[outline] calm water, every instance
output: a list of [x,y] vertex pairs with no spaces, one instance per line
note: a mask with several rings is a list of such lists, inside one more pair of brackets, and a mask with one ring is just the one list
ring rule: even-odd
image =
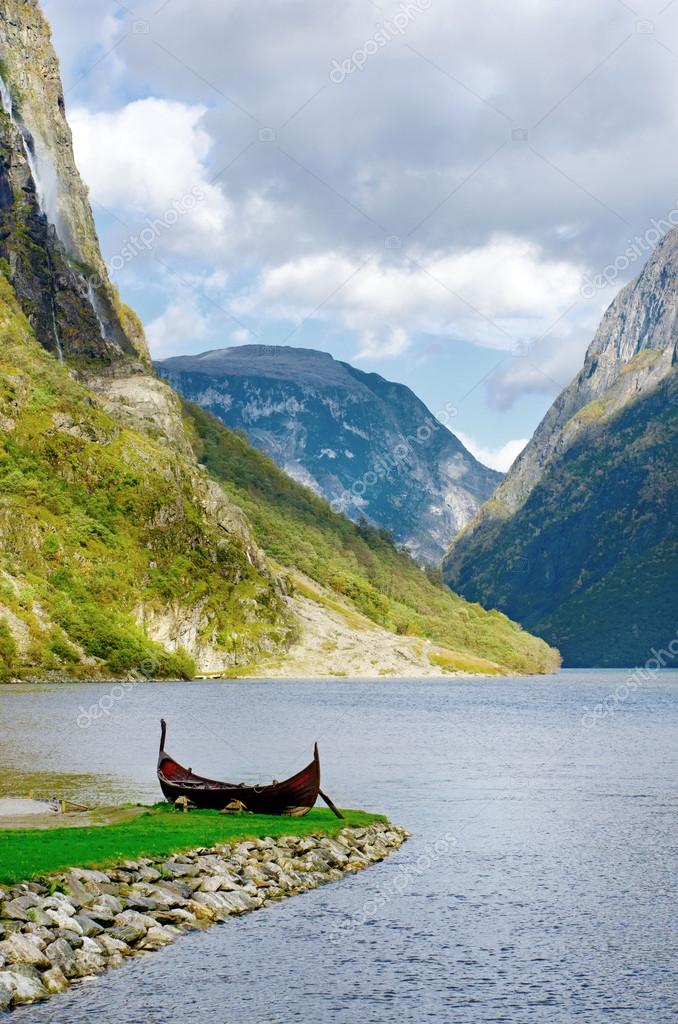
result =
[[[38,1007],[17,1012],[15,1020],[82,1024],[213,1024],[387,1024],[479,1024],[483,1022],[656,1024],[675,1019],[675,824],[678,747],[678,673],[667,673],[639,688],[592,728],[582,726],[582,715],[624,683],[629,673],[570,671],[555,679],[500,682],[245,682],[145,685],[124,693],[100,685],[0,690],[0,775],[6,790],[10,771],[35,782],[36,770],[54,773],[43,782],[92,800],[158,799],[154,771],[160,714],[169,719],[168,749],[201,772],[242,780],[285,776],[307,761],[314,738],[320,742],[324,787],[339,804],[383,810],[414,834],[398,855],[360,875],[180,940],[167,951],[141,959]],[[97,719],[88,715],[102,698],[109,713]]]

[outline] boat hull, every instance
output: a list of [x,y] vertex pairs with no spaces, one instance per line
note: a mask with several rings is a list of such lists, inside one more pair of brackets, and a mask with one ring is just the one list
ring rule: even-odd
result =
[[303,816],[315,805],[320,789],[320,767],[318,749],[316,744],[313,759],[307,766],[295,775],[283,781],[261,786],[238,785],[198,776],[175,760],[164,750],[165,727],[164,722],[157,768],[158,781],[166,799],[174,804],[179,798],[185,798],[198,808],[222,810],[231,802],[238,801],[251,813],[294,816]]

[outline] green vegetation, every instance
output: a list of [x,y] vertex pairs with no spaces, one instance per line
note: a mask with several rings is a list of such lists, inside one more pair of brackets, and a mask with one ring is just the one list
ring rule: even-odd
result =
[[[491,669],[518,672],[549,672],[558,666],[558,654],[498,612],[485,612],[479,605],[469,604],[422,571],[407,554],[397,551],[387,533],[364,524],[358,526],[332,511],[326,502],[289,478],[259,451],[253,449],[242,436],[229,430],[197,405],[185,403],[186,420],[198,458],[246,513],[263,548],[283,567],[301,572],[352,605],[368,619],[398,634],[427,638],[454,651],[456,656],[468,655],[467,665],[480,658],[492,663]],[[488,671],[477,663],[476,671]]]
[[543,477],[522,508],[508,520],[494,520],[453,548],[448,565],[451,583],[469,597],[500,608],[561,650],[566,666],[642,666],[651,655],[651,648],[664,649],[676,635],[676,578],[678,571],[678,464],[675,453],[678,442],[678,374],[674,371],[661,385],[605,421],[591,419],[564,453],[553,458]]
[[0,620],[0,682],[6,681],[14,676],[18,669],[18,652],[15,640],[5,617]]
[[122,823],[96,827],[51,829],[47,830],[0,830],[0,883],[11,883],[52,873],[73,866],[95,868],[104,868],[122,860],[144,856],[158,858],[182,851],[221,843],[269,836],[323,834],[333,836],[346,826],[364,826],[386,819],[382,816],[360,811],[343,811],[346,820],[339,820],[327,809],[314,809],[304,818],[256,815],[230,816],[214,811],[193,810],[187,814],[176,812],[166,804],[160,804],[145,813]]
[[0,614],[20,623],[21,644],[12,646],[7,627],[0,628],[0,679],[49,671],[75,676],[120,675],[135,669],[154,677],[192,677],[196,667],[185,650],[171,651],[150,640],[138,624],[139,607],[147,616],[173,614],[178,623],[197,606],[207,640],[246,664],[262,650],[283,649],[290,632],[287,612],[275,583],[251,563],[239,538],[210,524],[196,496],[193,468],[169,447],[142,433],[123,428],[104,411],[91,393],[37,343],[6,279],[0,275]]

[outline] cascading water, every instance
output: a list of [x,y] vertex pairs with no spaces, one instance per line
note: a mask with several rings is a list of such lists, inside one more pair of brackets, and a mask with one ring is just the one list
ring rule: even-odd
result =
[[46,215],[46,192],[42,184],[32,138],[24,125],[17,120],[14,114],[12,96],[2,76],[0,76],[0,97],[4,111],[20,134],[25,156],[36,190],[36,195],[41,212]]
[[85,281],[87,298],[94,312],[99,326],[101,336],[102,340],[106,338],[106,324],[99,311],[99,301],[93,286],[91,279]]
[[[0,74],[0,101],[5,112],[20,135],[25,156],[36,191],[36,197],[41,213],[48,219],[47,211],[46,194],[42,185],[32,139],[26,128],[15,118],[11,93],[5,81]],[[54,273],[49,249],[46,249],[50,278],[49,300],[54,341],[57,355],[60,361],[63,361],[63,349],[58,328],[57,319],[56,303],[53,285]]]

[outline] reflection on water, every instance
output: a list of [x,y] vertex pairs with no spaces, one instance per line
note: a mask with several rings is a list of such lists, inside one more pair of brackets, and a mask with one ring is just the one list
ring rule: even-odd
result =
[[320,744],[324,788],[339,804],[383,810],[412,831],[414,837],[396,856],[359,876],[179,941],[161,954],[146,957],[47,1004],[15,1013],[17,1022],[128,1024],[289,1024],[331,1021],[335,1024],[482,1024],[495,1021],[510,1024],[662,1024],[672,1020],[674,909],[678,673],[666,673],[634,692],[594,728],[584,728],[581,717],[627,678],[623,672],[568,672],[549,680],[366,682],[243,682],[140,685],[83,729],[80,708],[98,706],[107,687],[85,685],[0,692],[0,761],[9,771],[66,773],[75,783],[74,799],[95,787],[100,800],[109,800],[115,785],[126,800],[154,801],[159,797],[154,773],[161,715],[169,719],[168,750],[205,774],[248,781],[286,776],[306,762],[315,738]]
[[2,747],[0,744],[0,797],[26,797],[30,795],[37,800],[64,800],[92,807],[104,804],[117,804],[128,801],[129,785],[121,778],[80,774],[70,774],[48,771],[22,771],[4,764]]

